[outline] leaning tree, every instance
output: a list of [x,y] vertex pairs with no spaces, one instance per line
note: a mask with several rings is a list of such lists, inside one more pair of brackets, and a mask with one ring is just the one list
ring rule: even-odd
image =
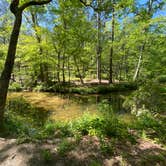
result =
[[1,74],[0,81],[0,127],[1,127],[3,123],[3,119],[5,107],[7,95],[9,84],[10,79],[14,64],[18,39],[21,25],[22,21],[22,14],[23,12],[27,7],[41,5],[47,4],[53,0],[34,0],[26,1],[26,0],[20,4],[20,0],[12,0],[10,4],[10,11],[14,14],[15,18],[15,19],[12,32],[11,35],[6,59],[3,70]]

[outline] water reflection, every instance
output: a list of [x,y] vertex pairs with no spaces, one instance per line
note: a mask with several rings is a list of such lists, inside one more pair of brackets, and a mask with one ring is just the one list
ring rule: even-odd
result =
[[86,112],[90,112],[88,113],[94,114],[98,113],[98,104],[99,104],[104,101],[104,102],[110,104],[113,109],[116,113],[124,113],[127,111],[123,108],[122,104],[126,95],[127,97],[128,93],[114,93],[107,95],[88,95],[68,94],[57,94],[51,93],[31,92],[20,92],[18,93],[11,93],[9,94],[9,98],[16,98],[21,97],[25,99],[28,102],[35,107],[42,109],[42,111],[43,112],[37,112],[36,110],[36,115],[33,115],[42,119],[41,115],[42,116],[46,116],[48,120],[48,114],[44,115],[43,113],[44,111],[48,113],[49,111],[49,118],[55,120],[71,120],[75,118],[77,118],[84,114]]
[[99,104],[103,102],[110,105],[115,112],[120,114],[122,113],[126,113],[127,109],[126,111],[124,107],[123,108],[123,103],[125,99],[125,97],[129,95],[129,93],[111,93],[113,94],[101,95],[77,95],[69,94],[63,95],[65,94],[60,94],[58,95],[60,98],[70,100],[68,101],[73,102],[79,104],[83,106],[87,105],[89,106],[95,104],[96,106],[96,110],[98,105]]

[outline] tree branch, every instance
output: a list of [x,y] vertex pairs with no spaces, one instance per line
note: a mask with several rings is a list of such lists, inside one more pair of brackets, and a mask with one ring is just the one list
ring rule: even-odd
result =
[[82,0],[79,1],[83,4],[83,5],[87,7],[91,7],[91,4],[87,4],[86,1]]
[[95,10],[93,11],[97,11],[98,9],[99,8],[95,8],[92,4],[93,0],[92,1],[91,3],[87,3],[87,1],[85,0],[80,0],[80,1],[83,5],[87,7],[91,7],[91,8]]
[[19,3],[19,0],[12,0],[11,4],[10,5],[10,11],[15,15],[17,11]]
[[41,1],[32,1],[25,3],[21,6],[20,7],[19,9],[22,11],[28,7],[31,6],[42,5],[50,3],[52,0],[45,0]]

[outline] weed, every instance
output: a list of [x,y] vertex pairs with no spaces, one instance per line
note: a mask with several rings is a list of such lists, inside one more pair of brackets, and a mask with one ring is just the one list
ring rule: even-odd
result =
[[74,144],[70,142],[66,139],[63,139],[61,143],[59,145],[57,149],[58,153],[63,156],[69,151],[73,149],[75,146]]
[[50,162],[51,161],[53,157],[52,154],[49,149],[45,149],[41,151],[41,155],[43,158],[45,162]]
[[98,162],[93,160],[90,164],[89,166],[101,166],[102,164]]

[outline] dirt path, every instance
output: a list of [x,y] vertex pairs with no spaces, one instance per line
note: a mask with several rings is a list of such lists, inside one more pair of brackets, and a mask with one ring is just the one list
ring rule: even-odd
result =
[[[58,154],[57,150],[58,146],[61,141],[60,139],[48,140],[43,143],[31,143],[17,144],[16,139],[6,139],[0,138],[0,166],[101,166],[130,166],[128,165],[135,166],[166,166],[166,149],[157,144],[151,142],[147,140],[142,140],[140,139],[136,145],[131,145],[129,142],[125,143],[117,143],[114,148],[113,154],[103,154],[100,149],[100,145],[99,141],[97,137],[93,137],[85,136],[75,148],[69,151],[64,155]],[[73,138],[67,138],[72,144]],[[46,154],[47,150],[49,152],[48,155]]]

